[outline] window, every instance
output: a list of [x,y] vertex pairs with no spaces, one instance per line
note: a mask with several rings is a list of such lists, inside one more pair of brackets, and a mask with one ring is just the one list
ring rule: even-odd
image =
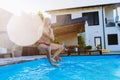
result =
[[98,12],[89,12],[87,13],[83,13],[82,15],[83,17],[87,17],[87,21],[89,26],[98,25],[99,25],[99,19]]
[[56,16],[57,22],[57,23],[61,23],[62,24],[66,22],[71,20],[71,14],[67,14],[63,15],[58,15]]
[[109,34],[108,37],[108,45],[117,45],[118,43],[118,38],[117,34]]

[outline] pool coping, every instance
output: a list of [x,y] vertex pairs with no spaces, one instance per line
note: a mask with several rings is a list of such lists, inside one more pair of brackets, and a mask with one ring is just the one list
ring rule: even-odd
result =
[[19,57],[5,58],[0,58],[0,68],[2,66],[6,66],[7,65],[20,63],[29,61],[41,59],[46,58],[46,56],[44,55],[38,55],[36,56],[23,56]]

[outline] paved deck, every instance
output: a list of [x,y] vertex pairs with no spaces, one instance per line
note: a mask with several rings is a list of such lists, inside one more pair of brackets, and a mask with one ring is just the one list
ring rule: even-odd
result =
[[23,62],[34,60],[43,59],[41,58],[46,58],[46,56],[44,55],[38,55],[36,56],[23,56],[19,57],[7,58],[0,58],[0,66],[2,66],[12,64]]

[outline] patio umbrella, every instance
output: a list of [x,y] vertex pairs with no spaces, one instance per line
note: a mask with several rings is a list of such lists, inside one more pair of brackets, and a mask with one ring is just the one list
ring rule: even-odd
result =
[[37,41],[39,40],[42,35],[43,29],[43,23],[39,16],[37,15],[23,13],[19,16],[16,16],[14,15],[9,22],[7,26],[7,30],[8,34],[10,40],[16,44],[22,46],[28,46],[33,44]]

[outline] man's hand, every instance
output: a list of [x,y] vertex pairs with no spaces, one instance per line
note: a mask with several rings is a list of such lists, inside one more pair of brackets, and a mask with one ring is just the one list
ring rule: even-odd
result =
[[50,46],[50,43],[48,42],[40,41],[39,44],[44,44]]
[[44,44],[50,46],[50,43],[49,42],[45,42]]

